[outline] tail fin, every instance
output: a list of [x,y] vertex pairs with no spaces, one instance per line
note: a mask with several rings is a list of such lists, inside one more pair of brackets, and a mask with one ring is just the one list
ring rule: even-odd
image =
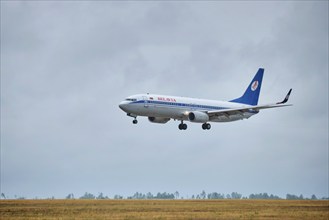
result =
[[241,103],[251,105],[256,105],[258,104],[258,100],[261,88],[262,81],[264,70],[263,68],[259,68],[258,72],[256,74],[251,82],[247,88],[245,92],[241,97],[230,101],[231,102]]

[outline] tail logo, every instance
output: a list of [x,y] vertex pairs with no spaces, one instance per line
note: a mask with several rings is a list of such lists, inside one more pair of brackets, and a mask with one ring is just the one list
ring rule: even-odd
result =
[[259,84],[258,81],[254,81],[251,86],[251,90],[254,91],[257,89]]

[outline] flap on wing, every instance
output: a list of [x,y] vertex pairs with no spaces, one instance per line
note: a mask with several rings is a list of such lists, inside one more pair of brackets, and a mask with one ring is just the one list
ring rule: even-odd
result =
[[292,89],[290,89],[284,100],[281,102],[276,103],[274,104],[260,105],[250,106],[232,109],[227,109],[210,111],[206,112],[209,116],[218,115],[224,115],[229,116],[227,115],[241,114],[245,112],[253,112],[255,113],[262,109],[275,108],[279,107],[292,106],[291,104],[283,104],[287,102],[291,93]]
[[209,116],[216,115],[229,115],[240,114],[246,112],[255,112],[255,113],[262,109],[273,108],[280,107],[291,106],[291,104],[268,104],[270,105],[266,105],[250,106],[241,108],[231,109],[216,110],[212,111],[208,111],[207,113]]

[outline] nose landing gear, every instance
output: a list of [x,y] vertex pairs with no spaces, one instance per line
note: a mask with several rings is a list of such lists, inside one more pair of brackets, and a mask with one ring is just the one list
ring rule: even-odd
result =
[[132,113],[127,113],[127,116],[132,117],[134,118],[133,122],[132,120],[133,124],[137,124],[138,123],[137,119],[137,115],[131,114]]

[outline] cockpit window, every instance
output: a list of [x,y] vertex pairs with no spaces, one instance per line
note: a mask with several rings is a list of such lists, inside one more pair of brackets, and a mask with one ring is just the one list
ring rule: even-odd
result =
[[126,98],[126,101],[137,101],[137,99],[130,98]]

